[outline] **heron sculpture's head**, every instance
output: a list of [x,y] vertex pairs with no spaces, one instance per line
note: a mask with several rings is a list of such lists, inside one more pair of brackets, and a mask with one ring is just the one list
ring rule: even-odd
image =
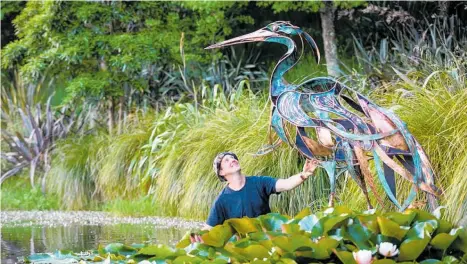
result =
[[288,45],[283,42],[285,38],[290,41],[295,45],[291,38],[293,36],[298,36],[308,42],[312,48],[316,59],[319,63],[319,51],[315,42],[310,35],[305,32],[298,27],[293,25],[289,22],[283,21],[276,21],[254,32],[247,34],[218,43],[212,45],[205,48],[206,49],[210,49],[217,48],[239,44],[243,43],[256,42],[274,42],[283,44]]

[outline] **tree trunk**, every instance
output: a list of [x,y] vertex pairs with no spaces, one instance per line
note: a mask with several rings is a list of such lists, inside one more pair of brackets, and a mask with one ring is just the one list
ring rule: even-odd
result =
[[111,135],[113,134],[114,120],[114,114],[113,116],[114,110],[114,105],[113,98],[111,98],[110,101],[110,105],[108,109],[108,125],[109,135]]
[[334,23],[334,9],[332,1],[325,1],[324,3],[325,7],[320,10],[321,23],[323,32],[322,33],[324,45],[325,57],[326,61],[327,71],[330,76],[337,77],[340,75],[340,71],[338,61],[337,47],[335,30]]
[[123,117],[124,104],[125,98],[124,96],[120,96],[119,102],[118,117],[118,135],[120,135],[122,133]]

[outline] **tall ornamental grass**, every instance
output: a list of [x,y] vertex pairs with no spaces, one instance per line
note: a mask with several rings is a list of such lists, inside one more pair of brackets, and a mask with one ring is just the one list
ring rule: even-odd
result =
[[55,150],[55,154],[52,163],[52,167],[47,176],[47,190],[58,195],[61,199],[60,201],[62,209],[73,210],[79,210],[89,208],[92,202],[96,202],[100,200],[99,193],[96,192],[96,176],[100,169],[97,165],[97,153],[108,144],[107,138],[102,135],[96,136],[92,135],[88,135],[83,137],[70,137],[60,142]]

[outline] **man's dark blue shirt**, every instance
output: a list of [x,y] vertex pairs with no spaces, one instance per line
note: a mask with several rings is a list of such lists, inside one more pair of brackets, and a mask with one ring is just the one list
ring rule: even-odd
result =
[[215,226],[222,223],[226,220],[232,218],[240,218],[246,216],[252,218],[271,212],[269,205],[269,196],[272,194],[277,193],[275,187],[277,179],[272,177],[264,176],[250,176],[246,178],[245,185],[240,190],[236,191],[226,186],[215,200],[206,223],[210,226]]

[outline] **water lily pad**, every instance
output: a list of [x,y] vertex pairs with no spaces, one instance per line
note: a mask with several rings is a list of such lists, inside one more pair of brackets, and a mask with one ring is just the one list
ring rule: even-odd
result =
[[335,215],[350,214],[348,215],[353,214],[353,211],[348,208],[349,207],[343,206],[335,206],[334,209],[333,214]]
[[409,213],[413,212],[416,213],[416,217],[415,217],[414,221],[421,222],[429,220],[437,220],[437,218],[433,215],[428,212],[422,210],[416,209],[408,209],[404,212]]
[[258,218],[262,227],[263,227],[264,231],[281,231],[282,224],[285,224],[289,219],[289,218],[285,216],[278,213],[268,213],[270,214],[258,216]]
[[332,229],[340,224],[345,220],[349,218],[350,216],[349,214],[345,213],[346,214],[341,214],[338,216],[328,216],[324,218],[321,219],[320,222],[323,222],[323,227],[322,234],[319,235],[325,234]]
[[236,218],[225,221],[226,223],[230,224],[235,231],[242,234],[245,234],[253,232],[261,231],[260,223],[258,219],[254,218],[250,218],[244,217],[246,218]]
[[420,256],[420,255],[425,249],[429,242],[431,238],[430,234],[434,231],[432,224],[428,222],[423,222],[415,224],[408,232],[405,240],[401,243],[400,248],[399,260],[403,261],[408,260],[414,260]]
[[384,218],[385,217],[395,222],[401,226],[410,226],[410,225],[413,221],[417,215],[417,213],[413,211],[406,211],[404,212],[389,212],[384,214]]
[[328,259],[332,253],[332,250],[336,248],[339,244],[339,240],[338,242],[337,240],[327,237],[321,239],[317,242],[315,247],[313,247],[313,252],[312,256],[313,258],[321,260]]
[[337,256],[342,263],[351,264],[357,264],[357,263],[354,258],[352,253],[347,251],[338,251],[335,249],[333,249],[334,254]]
[[396,239],[401,240],[402,240],[409,230],[408,228],[401,227],[400,225],[393,221],[381,216],[378,216],[377,219],[378,224],[381,234],[385,236],[398,238]]
[[310,208],[311,207],[306,207],[300,211],[297,215],[295,215],[293,219],[296,220],[300,220],[307,216],[312,214],[312,212]]
[[319,222],[319,218],[316,215],[312,214],[313,215],[309,215],[300,220],[300,222],[298,223],[300,227],[300,229],[306,231],[311,232],[314,226]]
[[373,214],[371,215],[360,215],[355,218],[360,222],[360,224],[363,226],[367,229],[374,233],[379,233],[379,227],[377,221],[377,216]]
[[276,263],[281,264],[296,264],[298,263],[294,260],[289,258],[282,258]]
[[139,250],[130,246],[125,245],[121,243],[110,243],[112,244],[108,244],[104,249],[105,252],[107,253],[124,255],[124,256],[128,255],[132,255],[137,253],[138,251]]
[[390,264],[397,263],[394,260],[390,259],[381,259],[379,260],[373,261],[372,264]]
[[450,233],[441,233],[437,235],[431,240],[430,244],[434,247],[438,249],[445,250],[452,244],[462,230],[464,228],[458,228],[450,230]]
[[209,245],[215,247],[222,247],[233,235],[233,230],[230,225],[226,224],[222,225],[218,225],[214,227],[206,233],[201,236],[201,237],[204,242],[204,244]]
[[202,262],[204,260],[200,258],[195,256],[178,256],[173,262],[173,264],[183,264],[188,263],[197,264]]
[[293,252],[297,250],[298,248],[303,247],[307,247],[312,248],[313,244],[310,238],[304,235],[296,234],[295,235],[291,235],[290,237],[285,236],[277,237],[272,239],[272,243],[287,252]]
[[457,249],[465,253],[467,253],[467,228],[464,228],[458,235],[453,244],[453,248]]
[[184,255],[184,251],[178,251],[166,245],[160,244],[156,245],[150,245],[143,248],[138,251],[137,255],[142,255],[155,256],[159,259],[175,258],[176,257],[182,255]]
[[363,226],[359,224],[355,223],[347,227],[346,238],[351,241],[360,249],[369,249],[372,247],[370,243],[369,242],[371,235],[369,232],[366,232]]
[[290,234],[300,233],[304,232],[300,229],[300,225],[299,224],[291,223],[289,224],[282,224],[281,229],[283,233]]
[[248,260],[253,260],[257,258],[261,259],[270,257],[269,251],[263,246],[259,244],[252,244],[248,246],[240,248],[241,247],[235,247],[232,243],[228,243],[225,247],[226,250],[230,252],[235,253],[243,257]]
[[425,260],[419,263],[422,264],[438,264],[445,263],[441,261],[436,259],[429,259]]

